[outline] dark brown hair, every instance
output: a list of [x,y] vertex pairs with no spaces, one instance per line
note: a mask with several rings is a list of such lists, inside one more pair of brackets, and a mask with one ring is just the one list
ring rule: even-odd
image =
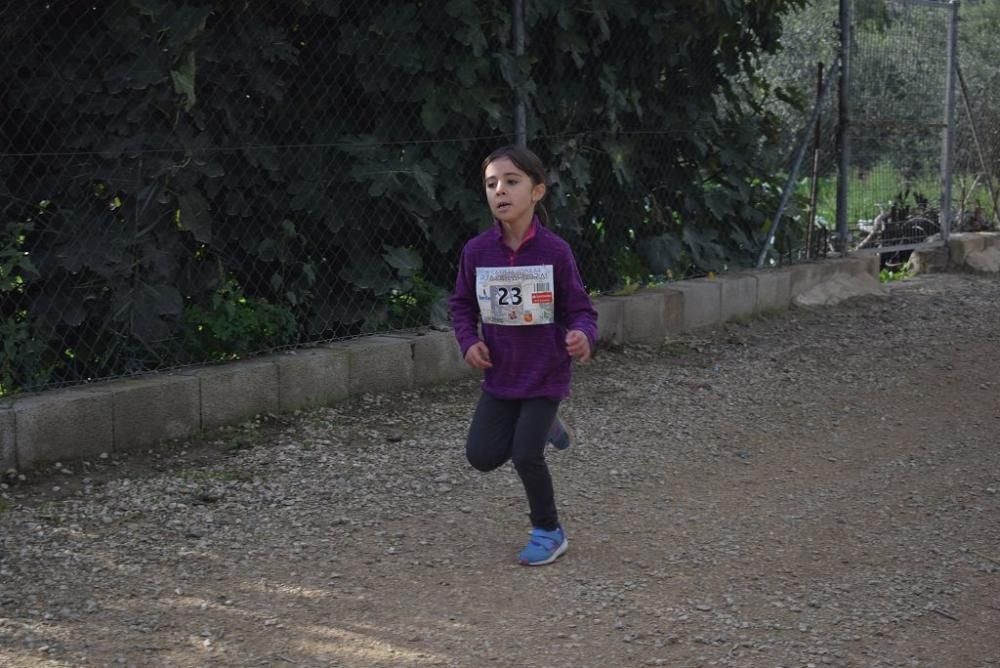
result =
[[[545,168],[540,158],[533,152],[525,147],[511,144],[496,149],[484,159],[481,168],[482,177],[485,182],[485,173],[488,165],[497,160],[507,158],[519,169],[527,174],[534,185],[543,184],[547,186],[545,175]],[[544,196],[536,205],[536,211],[542,224],[547,226],[549,222],[549,217],[544,205]]]

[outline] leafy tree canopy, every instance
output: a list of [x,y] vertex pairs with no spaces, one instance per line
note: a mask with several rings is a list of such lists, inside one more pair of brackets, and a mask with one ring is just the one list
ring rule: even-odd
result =
[[[551,209],[557,229],[575,244],[587,280],[594,289],[611,289],[636,276],[716,269],[752,260],[776,194],[768,179],[781,126],[769,103],[776,93],[761,74],[760,57],[779,49],[785,16],[805,0],[674,2],[533,0],[525,3],[527,53],[515,55],[507,3],[328,0],[264,0],[252,3],[203,0],[137,0],[39,4],[15,0],[0,11],[4,154],[0,163],[0,194],[6,225],[27,225],[19,241],[35,265],[5,298],[2,318],[17,324],[26,340],[48,340],[46,352],[21,360],[17,384],[56,368],[55,377],[77,380],[203,360],[191,350],[236,350],[217,341],[190,346],[198,332],[239,332],[255,349],[422,323],[451,282],[460,244],[487,222],[478,169],[482,156],[511,138],[514,90],[526,99],[529,142],[551,166]],[[248,308],[270,323],[249,336],[210,320],[248,319]]]

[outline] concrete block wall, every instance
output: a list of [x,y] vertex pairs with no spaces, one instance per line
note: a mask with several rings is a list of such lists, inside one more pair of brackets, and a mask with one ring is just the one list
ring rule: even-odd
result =
[[346,351],[325,347],[311,349],[300,349],[272,357],[278,368],[278,411],[284,412],[330,405],[349,397],[349,359]]
[[39,464],[69,458],[83,458],[97,455],[109,449],[114,440],[113,419],[113,393],[88,389],[70,389],[51,392],[16,400],[13,407],[16,466],[21,469],[29,469]]
[[1000,232],[982,232],[977,234],[984,240],[984,249],[1000,247]]
[[720,300],[721,321],[724,322],[752,317],[757,311],[757,300],[758,282],[756,277],[750,273],[735,273],[721,275],[718,279],[721,285]]
[[[7,405],[0,403],[0,467],[26,469],[51,461],[97,456],[101,453],[155,447],[158,443],[241,422],[261,413],[278,413],[329,405],[364,392],[389,392],[479,376],[464,363],[451,332],[433,331],[421,334],[377,335],[223,365],[186,370],[20,397]],[[878,274],[877,256],[824,261],[782,269],[740,273],[671,283],[666,287],[643,289],[630,296],[597,298],[594,303],[599,315],[599,340],[604,343],[661,342],[670,335],[762,313],[788,309],[794,297],[825,281],[843,275]],[[972,243],[985,247],[985,237]]]
[[929,253],[917,254],[917,262],[910,262],[919,270],[947,270],[970,271],[976,273],[996,274],[1000,269],[1000,232],[980,232],[976,233],[957,233],[949,236],[946,260],[933,256]]
[[992,235],[987,236],[988,233],[957,233],[950,235],[948,240],[949,254],[949,265],[952,267],[962,267],[970,254],[974,252],[979,252],[983,251],[987,248],[987,244],[993,245],[994,241]]
[[202,410],[199,382],[197,377],[165,374],[104,384],[93,391],[111,394],[113,439],[125,449],[150,447],[162,441],[195,435],[202,427]]
[[410,343],[406,338],[390,336],[371,336],[352,340],[339,344],[335,344],[335,349],[347,351],[348,365],[349,393],[353,395],[369,392],[384,392],[411,388],[414,382],[413,365],[413,353]]
[[598,315],[598,341],[609,344],[618,345],[625,341],[624,328],[624,307],[627,302],[627,297],[616,298],[612,297],[594,301],[594,305]]
[[787,308],[791,302],[792,274],[789,269],[778,269],[754,273],[757,282],[756,299],[756,314],[777,312]]
[[206,430],[243,422],[261,413],[277,413],[279,405],[278,365],[268,358],[261,358],[187,372],[199,380],[201,415],[201,427]]

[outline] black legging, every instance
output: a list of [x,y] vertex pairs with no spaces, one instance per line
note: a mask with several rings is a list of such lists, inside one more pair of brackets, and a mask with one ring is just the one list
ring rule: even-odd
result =
[[544,456],[548,432],[556,414],[558,403],[545,398],[514,400],[499,399],[482,392],[472,420],[466,446],[466,455],[471,465],[482,472],[492,471],[511,459],[522,482],[528,499],[532,527],[553,530],[559,527],[552,481]]

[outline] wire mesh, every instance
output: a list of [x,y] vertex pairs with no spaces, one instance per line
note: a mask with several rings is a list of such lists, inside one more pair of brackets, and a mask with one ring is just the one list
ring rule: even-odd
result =
[[967,2],[962,4],[959,38],[959,79],[956,127],[955,181],[953,191],[954,230],[971,232],[997,229],[1000,225],[1000,113],[993,97],[995,91],[1000,90],[1000,71],[994,66],[1000,57],[1000,43],[995,37],[1000,24],[1000,5],[994,2]]
[[[596,290],[612,289],[625,279],[678,278],[728,263],[719,240],[691,221],[729,216],[749,247],[759,221],[741,222],[727,201],[741,185],[721,182],[687,199],[678,183],[700,183],[706,171],[743,159],[759,137],[752,126],[733,126],[733,156],[706,149],[701,161],[677,158],[703,125],[727,123],[724,109],[742,103],[720,96],[720,82],[739,74],[739,61],[721,62],[711,37],[691,39],[701,56],[669,72],[648,67],[649,35],[610,34],[610,21],[640,32],[649,28],[627,12],[595,21],[600,49],[618,49],[620,67],[582,58],[575,13],[526,4],[527,56],[514,54],[508,8],[498,3],[365,3],[358,0],[270,1],[257,3],[149,0],[43,4],[14,0],[3,11],[0,34],[3,63],[0,174],[3,357],[0,361],[0,396],[188,365],[229,360],[290,346],[446,323],[445,304],[462,241],[490,223],[479,183],[479,160],[514,135],[511,115],[515,90],[528,98],[531,145],[552,165],[552,224],[574,243],[586,280]],[[680,105],[681,101],[625,99],[616,84],[640,80],[649,92],[684,89],[693,127],[656,127],[642,121],[642,105]],[[643,9],[669,33],[668,13]],[[594,104],[574,107],[565,100],[577,93]],[[667,258],[653,267],[639,257]]]
[[[836,142],[837,114],[837,92],[841,77],[836,69],[839,47],[839,37],[837,1],[815,2],[800,10],[793,20],[789,20],[782,38],[782,50],[764,60],[764,71],[773,84],[781,89],[788,102],[779,101],[773,107],[782,118],[783,132],[780,138],[779,154],[784,158],[781,175],[788,177],[800,149],[804,157],[792,183],[789,204],[778,221],[773,251],[764,258],[771,264],[788,264],[822,258],[832,253],[836,222],[837,149]],[[814,124],[809,124],[811,113],[818,104],[818,117]],[[821,100],[819,95],[824,82],[830,85]]]
[[[821,108],[818,145],[807,127],[817,60],[831,64],[837,31],[826,14],[802,25],[800,48],[817,50],[783,78],[804,93],[797,106],[758,82],[754,50],[780,32],[750,9],[719,29],[732,31],[721,41],[687,12],[639,3],[591,12],[524,2],[524,55],[518,55],[507,4],[268,0],[258,3],[146,0],[40,4],[13,0],[0,10],[0,213],[0,396],[254,355],[288,347],[447,323],[445,305],[462,242],[491,223],[482,195],[480,159],[514,137],[514,100],[523,98],[528,142],[550,167],[548,209],[553,227],[572,244],[588,287],[600,292],[754,265],[768,218],[778,205],[790,158],[801,140],[810,142],[774,256],[782,264],[826,255],[834,219],[836,96],[828,95]],[[935,202],[940,139],[945,11],[892,4],[891,19],[859,36],[859,81],[851,91],[857,107],[851,219],[869,220],[901,191]],[[980,145],[996,165],[997,124],[983,131]],[[970,68],[970,88],[990,86],[990,68]],[[971,165],[969,132],[959,131],[958,163]]]
[[[808,102],[808,112],[816,112],[816,122],[810,124],[811,114],[804,113],[792,119],[789,125],[796,130],[787,134],[795,138],[796,144],[787,149],[788,160],[785,174],[792,180],[785,183],[790,189],[788,210],[782,213],[774,245],[774,251],[768,258],[772,264],[785,265],[824,258],[835,254],[834,241],[836,222],[836,189],[838,164],[836,143],[838,70],[829,68],[821,61],[813,73],[814,81],[808,81],[800,74],[799,88],[812,91],[813,97]],[[798,171],[792,173],[796,157],[801,153]]]
[[942,136],[946,121],[945,104],[949,7],[946,3],[920,2],[887,2],[880,11],[864,11],[871,3],[856,3],[850,91],[851,107],[851,163],[849,175],[847,213],[854,249],[881,249],[884,264],[901,265],[908,259],[909,251],[890,252],[892,247],[926,242],[940,233],[942,186]]
[[[53,3],[9,8],[13,21],[4,33],[6,77],[0,88],[3,104],[0,180],[7,285],[3,293],[4,353],[0,395],[237,357],[288,346],[430,324],[453,275],[455,247],[465,228],[482,220],[485,210],[467,189],[477,158],[505,139],[503,106],[510,90],[498,85],[490,58],[449,80],[430,79],[409,49],[422,39],[444,39],[444,35],[414,35],[414,7],[376,6],[359,2],[178,3],[149,2]],[[452,165],[457,178],[441,172],[440,165]],[[470,42],[482,36],[468,35],[451,39]]]

